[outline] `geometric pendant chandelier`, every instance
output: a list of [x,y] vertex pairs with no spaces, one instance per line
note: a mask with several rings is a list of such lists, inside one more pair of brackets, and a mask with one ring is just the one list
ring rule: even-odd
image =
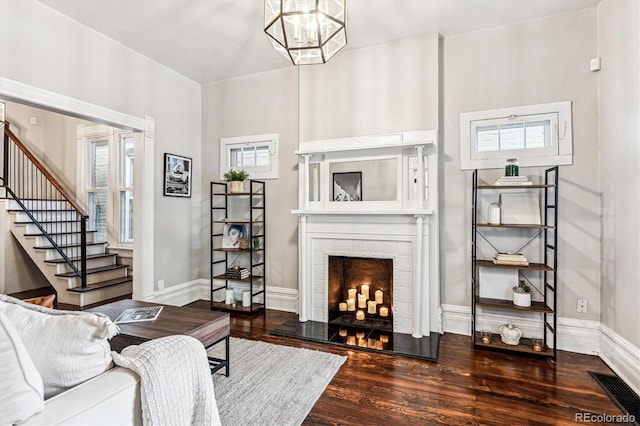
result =
[[275,49],[295,65],[318,64],[325,63],[347,44],[346,29],[346,0],[265,0],[265,25],[264,30]]

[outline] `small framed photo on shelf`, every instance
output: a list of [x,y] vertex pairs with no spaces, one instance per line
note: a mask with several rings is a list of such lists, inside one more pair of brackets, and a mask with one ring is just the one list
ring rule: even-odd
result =
[[343,173],[333,173],[333,183],[332,200],[338,202],[347,201],[362,201],[362,172],[345,172]]
[[248,238],[247,230],[245,225],[241,224],[233,223],[234,224],[229,223],[224,225],[224,232],[222,242],[222,248],[231,248],[240,249],[241,240]]
[[164,196],[191,197],[191,169],[192,162],[191,158],[165,153],[164,158]]

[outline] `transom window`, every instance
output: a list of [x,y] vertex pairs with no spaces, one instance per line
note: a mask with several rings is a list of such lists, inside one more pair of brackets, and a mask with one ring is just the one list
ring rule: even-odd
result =
[[521,166],[542,166],[572,163],[571,120],[571,102],[558,102],[560,103],[544,104],[468,113],[461,113],[460,118],[461,169],[490,168],[499,168],[504,166],[504,160],[508,158],[518,158]]
[[278,138],[278,134],[267,134],[250,136],[223,138],[220,139],[220,169],[221,179],[223,174],[231,168],[245,170],[250,174],[250,178],[259,179],[274,179],[278,177],[278,154],[277,150]]

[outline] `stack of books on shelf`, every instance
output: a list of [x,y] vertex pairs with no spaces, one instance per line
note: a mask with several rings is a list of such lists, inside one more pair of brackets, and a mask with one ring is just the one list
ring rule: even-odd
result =
[[499,265],[525,266],[530,265],[527,259],[524,255],[520,254],[499,253],[494,256],[493,263]]
[[246,268],[228,268],[225,273],[225,277],[235,279],[242,279],[249,278],[250,274],[250,271]]
[[533,184],[530,178],[526,176],[503,176],[498,179],[493,185],[501,185],[505,186],[510,185],[531,185]]

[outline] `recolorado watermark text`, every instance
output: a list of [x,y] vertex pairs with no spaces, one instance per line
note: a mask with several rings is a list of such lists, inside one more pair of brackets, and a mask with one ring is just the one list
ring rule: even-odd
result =
[[575,414],[575,422],[578,423],[632,423],[636,420],[634,415],[628,414],[615,415],[607,414],[597,414],[586,412],[579,412]]

